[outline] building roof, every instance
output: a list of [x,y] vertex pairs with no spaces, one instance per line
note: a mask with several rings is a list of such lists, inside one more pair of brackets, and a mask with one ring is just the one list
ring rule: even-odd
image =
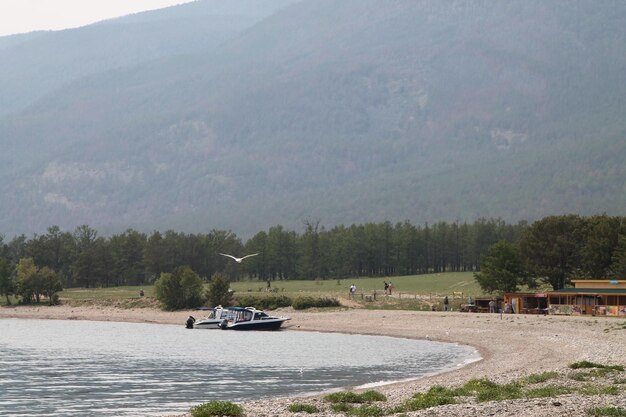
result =
[[626,288],[566,288],[561,290],[548,291],[548,294],[601,294],[613,294],[626,295]]

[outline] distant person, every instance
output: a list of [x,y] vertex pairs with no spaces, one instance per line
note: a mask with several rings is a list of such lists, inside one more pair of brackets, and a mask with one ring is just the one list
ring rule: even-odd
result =
[[496,304],[495,300],[491,299],[489,303],[489,312],[491,313],[495,313],[496,311]]
[[385,294],[388,294],[389,285],[385,280],[384,282],[384,288]]
[[143,289],[140,289],[139,294],[140,297],[144,297],[145,294]]
[[449,301],[448,296],[445,296],[443,301],[444,311],[448,311],[449,309]]
[[355,297],[356,289],[356,285],[352,284],[350,288],[350,298],[354,299]]
[[512,311],[511,306],[512,305],[507,302],[508,303],[505,303],[504,313],[506,314],[510,314]]
[[394,288],[393,284],[391,283],[393,282],[389,282],[388,291],[389,291],[389,295],[391,295]]

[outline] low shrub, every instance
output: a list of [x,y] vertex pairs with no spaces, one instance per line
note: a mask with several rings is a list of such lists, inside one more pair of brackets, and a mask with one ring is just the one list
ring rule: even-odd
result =
[[359,394],[349,391],[344,391],[342,392],[338,392],[329,394],[324,397],[324,399],[334,404],[339,403],[363,403],[364,401]]
[[207,403],[190,408],[190,413],[192,417],[219,417],[223,416],[234,417],[244,416],[242,407],[234,403],[223,401],[210,401]]
[[434,386],[424,393],[417,393],[409,400],[404,403],[394,411],[397,412],[405,412],[414,411],[437,406],[457,403],[454,397],[456,396],[456,391],[439,386]]
[[587,415],[595,417],[602,417],[606,416],[611,417],[626,417],[626,408],[607,406],[609,407],[597,407],[586,410]]
[[331,405],[331,409],[336,412],[343,413],[349,413],[354,407],[351,405],[347,403],[335,403]]
[[294,404],[290,404],[288,408],[289,411],[294,413],[301,412],[309,413],[310,414],[319,412],[319,409],[313,405],[309,404],[295,403]]
[[268,295],[246,294],[238,294],[235,296],[236,304],[242,306],[252,306],[258,309],[265,310],[272,310],[283,307],[289,307],[292,303],[292,299],[284,295]]
[[379,401],[386,401],[387,399],[385,395],[374,390],[370,390],[359,394],[349,391],[340,392],[328,394],[324,398],[328,401],[335,404],[340,403],[365,403]]
[[385,395],[377,391],[371,390],[367,390],[369,391],[364,392],[360,395],[363,400],[367,402],[378,402],[387,401],[387,399]]
[[605,365],[591,362],[587,361],[576,362],[568,365],[570,369],[592,368],[605,369],[609,370],[624,371],[624,367],[621,365]]
[[377,406],[367,405],[361,405],[363,406],[353,408],[347,412],[350,416],[361,417],[381,417],[385,415],[385,413],[383,409]]
[[293,308],[297,310],[301,310],[315,307],[319,308],[330,307],[339,307],[340,305],[339,301],[335,298],[321,297],[323,298],[316,297],[306,296],[304,297],[299,297],[294,300],[292,304]]
[[533,374],[527,377],[526,380],[528,383],[533,384],[541,383],[554,378],[558,377],[558,373],[556,372],[550,371],[552,372],[544,372],[540,374]]

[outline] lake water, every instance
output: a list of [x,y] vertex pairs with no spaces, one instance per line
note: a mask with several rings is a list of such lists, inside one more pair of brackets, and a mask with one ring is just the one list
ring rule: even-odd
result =
[[479,358],[474,348],[450,344],[376,336],[367,336],[282,330],[278,332],[242,332],[215,330],[188,330],[182,326],[82,321],[0,319],[0,416],[146,416],[185,412],[192,406],[212,400],[238,401],[276,396],[299,395],[341,388],[381,383],[415,377],[459,366]]

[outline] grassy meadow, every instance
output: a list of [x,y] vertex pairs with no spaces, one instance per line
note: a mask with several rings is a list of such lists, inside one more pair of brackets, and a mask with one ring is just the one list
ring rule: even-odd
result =
[[[355,301],[369,308],[418,309],[427,309],[432,304],[440,304],[444,295],[451,297],[451,306],[459,305],[469,296],[475,297],[484,295],[470,272],[446,273],[393,277],[384,277],[376,278],[366,277],[346,279],[271,281],[271,293],[267,291],[267,283],[263,281],[246,281],[232,282],[231,287],[236,294],[256,294],[262,296],[271,294],[284,295],[294,298],[301,296],[328,297],[343,299],[348,298],[349,287],[353,284],[357,286]],[[69,288],[59,293],[62,302],[77,305],[94,303],[99,304],[104,303],[128,308],[154,305],[154,285],[101,288]],[[392,282],[394,286],[393,297],[384,297],[384,281]],[[453,293],[463,293],[463,298],[452,299]],[[375,302],[371,297],[375,290],[377,295]],[[140,289],[144,291],[145,298],[139,296]]]
[[[357,286],[355,301],[369,308],[418,309],[427,309],[432,304],[440,305],[442,299],[446,294],[450,297],[452,309],[464,302],[468,296],[477,297],[484,295],[470,271],[458,273],[445,273],[392,277],[365,277],[345,279],[313,280],[288,280],[271,282],[272,294],[285,295],[294,298],[301,296],[328,297],[343,299],[348,299],[349,287],[353,284]],[[59,293],[61,302],[74,305],[95,304],[106,304],[126,308],[156,306],[154,285],[99,288],[68,288]],[[235,294],[256,294],[262,296],[271,294],[267,291],[267,283],[263,281],[250,280],[230,283]],[[384,281],[392,282],[394,287],[393,297],[384,297]],[[452,299],[453,293],[463,293],[463,298]],[[144,290],[144,297],[139,296],[140,290]],[[371,299],[376,290],[376,301]],[[2,297],[0,304],[4,305],[6,301]]]

